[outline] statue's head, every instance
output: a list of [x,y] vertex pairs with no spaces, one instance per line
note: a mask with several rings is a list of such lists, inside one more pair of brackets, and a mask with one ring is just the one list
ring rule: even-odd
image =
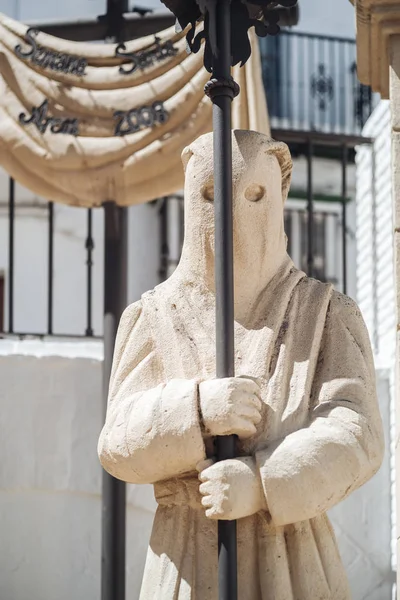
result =
[[[286,200],[290,185],[292,169],[292,162],[290,152],[286,144],[278,142],[263,134],[247,130],[232,130],[233,172],[234,198],[238,200],[242,192],[246,198],[246,191],[249,201],[258,202],[261,189],[256,194],[254,189],[247,189],[249,181],[253,179],[259,181],[259,187],[271,186],[271,175],[276,181],[280,180],[280,195],[283,204]],[[185,172],[185,190],[191,194],[198,191],[207,200],[212,200],[213,192],[213,134],[209,133],[199,137],[190,145],[185,148],[182,153],[182,160]],[[278,163],[279,174],[275,168],[270,166],[274,163]],[[200,181],[204,188],[199,190]],[[250,182],[250,187],[258,184]]]
[[[232,134],[233,184],[233,214],[235,267],[245,269],[254,267],[254,261],[258,262],[260,269],[271,254],[286,254],[283,218],[284,203],[287,197],[291,180],[292,162],[289,150],[286,144],[275,141],[265,135],[256,132],[244,130],[234,130]],[[199,243],[208,254],[213,255],[214,245],[214,190],[213,137],[211,133],[200,137],[183,151],[182,158],[185,170],[185,244],[189,243],[199,248]]]

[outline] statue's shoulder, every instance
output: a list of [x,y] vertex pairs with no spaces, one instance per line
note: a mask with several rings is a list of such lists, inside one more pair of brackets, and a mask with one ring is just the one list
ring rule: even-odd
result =
[[146,312],[157,310],[158,306],[162,303],[171,295],[170,288],[170,284],[169,279],[157,285],[152,289],[142,294],[140,302],[141,309]]
[[361,312],[356,302],[350,297],[334,289],[333,284],[323,282],[305,275],[299,282],[296,288],[296,292],[303,300],[307,299],[311,302],[315,302],[316,299],[330,298],[327,308],[327,314],[339,318],[346,321],[357,320],[362,320]]
[[335,290],[334,290],[332,294],[329,310],[330,313],[333,318],[340,319],[350,330],[355,325],[364,327],[364,321],[358,304],[350,297]]
[[313,278],[309,277],[302,272],[295,269],[293,271],[297,276],[302,275],[299,280],[295,288],[294,292],[298,297],[302,304],[308,302],[315,303],[319,301],[326,303],[326,301],[331,299],[333,291],[333,287],[331,283],[325,283]]
[[133,325],[135,325],[139,319],[142,313],[142,301],[140,300],[127,306],[123,312],[121,317],[119,326],[120,330],[128,328],[131,329]]

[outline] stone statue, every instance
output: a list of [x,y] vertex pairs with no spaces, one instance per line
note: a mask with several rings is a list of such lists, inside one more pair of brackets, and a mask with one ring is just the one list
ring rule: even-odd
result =
[[[350,598],[347,580],[326,511],[368,480],[380,468],[383,452],[382,426],[376,398],[374,368],[368,335],[358,308],[352,300],[295,268],[287,253],[282,211],[289,189],[292,165],[288,146],[251,131],[233,131],[235,337],[235,378],[215,379],[213,160],[211,133],[201,137],[182,153],[185,170],[185,240],[180,263],[173,276],[124,311],[117,337],[106,422],[99,441],[99,457],[104,468],[115,477],[136,484],[153,483],[158,506],[154,522],[140,598],[144,600],[217,600],[217,519],[238,519],[238,583],[240,600],[346,600]],[[237,434],[238,458],[215,463],[213,436]]]

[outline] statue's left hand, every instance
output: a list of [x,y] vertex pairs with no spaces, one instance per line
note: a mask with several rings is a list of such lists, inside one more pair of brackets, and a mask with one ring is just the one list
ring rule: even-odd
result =
[[199,488],[202,497],[202,504],[206,509],[205,513],[208,518],[222,520],[234,520],[249,516],[267,508],[266,502],[258,469],[253,457],[243,457],[216,462],[212,459],[200,462],[197,467],[201,484]]

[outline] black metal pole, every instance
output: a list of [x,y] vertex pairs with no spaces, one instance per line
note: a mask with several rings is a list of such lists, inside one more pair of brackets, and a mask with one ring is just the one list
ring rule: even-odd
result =
[[348,147],[344,144],[342,148],[342,260],[343,282],[343,288],[342,290],[345,295],[347,292],[347,175],[348,153]]
[[160,283],[166,280],[168,275],[169,257],[168,229],[168,197],[164,197],[159,211],[160,239],[160,264],[159,273]]
[[53,335],[53,275],[54,253],[54,207],[53,202],[48,202],[48,324],[47,329],[48,335]]
[[[217,0],[215,11],[215,29],[219,55],[213,57],[213,70],[212,77],[205,90],[213,102],[214,158],[215,248],[216,332],[216,377],[223,378],[234,376],[234,295],[233,272],[233,226],[232,203],[232,159],[231,102],[239,90],[231,76],[231,37],[230,0]],[[218,536],[219,600],[237,600],[237,533],[235,521],[218,521]],[[217,460],[225,460],[235,457],[235,436],[218,437],[216,441]]]
[[[111,374],[114,349],[119,321],[127,302],[127,258],[128,236],[127,209],[119,207],[112,201],[104,203],[104,242],[105,246],[104,263],[104,350],[103,383],[104,407],[107,408],[109,382]],[[102,547],[101,600],[125,600],[126,526],[126,484],[103,471],[102,504]],[[120,42],[124,41],[124,15],[128,10],[128,0],[107,0],[107,13],[108,35]]]
[[8,322],[9,320],[8,332],[13,334],[14,328],[14,251],[14,236],[15,214],[15,184],[14,179],[10,177],[9,182],[9,245],[8,268],[8,279],[9,277],[8,286]]
[[[111,372],[114,347],[117,329],[121,314],[126,305],[127,289],[127,218],[126,209],[120,208],[113,202],[105,202],[104,207],[105,230],[104,283],[104,347],[103,390],[105,407],[107,405],[108,389]],[[125,537],[126,515],[126,496],[125,483],[114,478],[103,470],[102,511],[102,567],[101,596],[102,600],[125,600]]]
[[313,191],[313,173],[312,169],[313,151],[313,143],[310,137],[307,144],[307,199],[308,197],[307,206],[307,269],[309,278],[314,276],[314,242],[313,238],[314,234],[314,214]]
[[92,256],[94,248],[94,242],[92,228],[92,220],[93,216],[91,207],[87,211],[87,235],[86,240],[85,247],[87,251],[87,259],[86,263],[87,267],[87,325],[85,333],[86,337],[92,337],[94,334],[92,326],[92,276],[93,260]]

